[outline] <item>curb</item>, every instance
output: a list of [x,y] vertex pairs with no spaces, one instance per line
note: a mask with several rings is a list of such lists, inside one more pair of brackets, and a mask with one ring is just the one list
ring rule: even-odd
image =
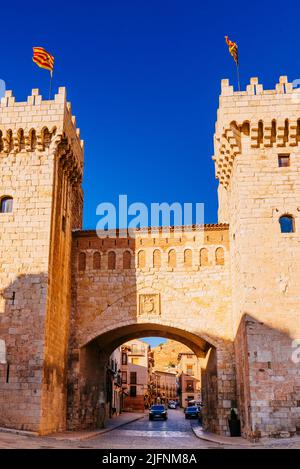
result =
[[38,432],[29,431],[14,429],[12,428],[0,427],[0,432],[6,433],[19,435],[32,437],[36,437],[40,436]]
[[28,431],[15,429],[10,428],[0,427],[0,433],[5,433],[18,435],[30,437],[36,437],[47,438],[52,439],[58,441],[82,441],[90,439],[96,437],[114,430],[128,424],[144,418],[144,414],[131,420],[122,422],[112,427],[104,428],[100,430],[92,432],[86,435],[78,436],[79,437],[73,436],[73,438],[70,432],[70,437],[60,437],[58,432],[56,435],[58,436],[50,435],[41,435],[37,432]]
[[58,433],[57,436],[52,435],[43,435],[49,439],[53,439],[57,441],[83,441],[88,440],[109,432],[126,425],[141,419],[144,418],[144,413],[143,415],[136,417],[133,419],[125,422],[121,422],[118,424],[112,427],[104,428],[100,430],[92,432],[93,433],[90,432],[89,434],[76,437],[76,436],[72,437],[71,433],[69,437],[59,437]]
[[196,427],[191,424],[191,428],[195,436],[200,439],[206,441],[222,446],[223,445],[234,446],[239,445],[237,446],[242,446],[246,448],[250,448],[256,446],[250,442],[248,443],[239,442],[235,441],[230,441],[230,437],[226,437],[228,438],[228,442],[226,441],[218,441],[218,437],[216,436],[211,436],[204,431],[200,430],[201,434],[198,433]]

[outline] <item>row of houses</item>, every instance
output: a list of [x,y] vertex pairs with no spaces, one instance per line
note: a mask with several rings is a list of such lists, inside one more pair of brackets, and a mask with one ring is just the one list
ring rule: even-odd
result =
[[149,344],[141,340],[136,339],[125,343],[113,352],[109,359],[107,366],[107,405],[110,418],[124,411],[135,412],[142,412],[156,402],[166,404],[171,400],[177,401],[181,407],[186,407],[189,401],[201,401],[201,370],[200,361],[193,352],[183,352],[178,354],[177,363],[170,366],[166,365],[163,369],[155,368],[154,354]]

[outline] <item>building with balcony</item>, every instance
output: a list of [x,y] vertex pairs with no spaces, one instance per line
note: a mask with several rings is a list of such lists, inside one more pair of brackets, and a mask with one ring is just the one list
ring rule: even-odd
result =
[[150,381],[151,397],[151,404],[156,403],[163,403],[167,404],[169,400],[177,400],[178,397],[177,392],[177,380],[176,371],[168,371],[156,370],[152,372]]
[[190,401],[201,401],[201,360],[194,353],[190,352],[191,353],[178,353],[178,362],[177,366],[178,374],[179,386],[180,404],[182,407],[186,407]]
[[148,403],[149,396],[148,387],[149,367],[151,370],[151,357],[149,360],[150,346],[141,340],[136,339],[125,343],[121,347],[121,367],[122,389],[122,409],[126,411],[139,412],[143,412]]
[[120,414],[122,406],[122,390],[121,367],[121,349],[117,348],[111,355],[108,360],[106,368],[106,388],[107,386],[106,402],[107,410],[108,408],[109,418]]

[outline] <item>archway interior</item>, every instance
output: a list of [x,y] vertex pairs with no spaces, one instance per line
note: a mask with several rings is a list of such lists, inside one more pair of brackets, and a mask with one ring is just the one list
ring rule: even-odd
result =
[[93,343],[98,345],[100,351],[110,354],[117,348],[129,340],[150,337],[160,337],[173,340],[182,343],[191,349],[197,357],[206,357],[207,353],[210,349],[212,345],[199,336],[185,330],[176,328],[169,326],[164,326],[150,323],[139,324],[124,326],[105,333],[99,336],[88,344],[89,346]]
[[[159,337],[169,339],[183,344],[191,350],[204,365],[201,369],[201,391],[207,404],[205,410],[209,417],[215,418],[217,393],[216,382],[216,349],[211,343],[194,333],[167,325],[148,323],[140,323],[124,326],[106,332],[98,336],[79,349],[79,366],[74,368],[74,374],[76,378],[71,384],[69,396],[69,412],[72,429],[85,428],[99,428],[99,408],[106,407],[106,416],[110,416],[114,406],[110,400],[108,394],[113,393],[116,374],[122,375],[122,371],[117,368],[111,369],[111,354],[129,341],[151,337]],[[207,416],[203,417],[207,421]]]

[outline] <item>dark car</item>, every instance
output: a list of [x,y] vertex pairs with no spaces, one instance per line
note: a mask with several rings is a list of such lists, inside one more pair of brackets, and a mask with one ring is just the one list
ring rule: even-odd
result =
[[185,418],[187,419],[191,418],[195,418],[195,419],[199,417],[199,410],[197,406],[190,406],[185,409]]
[[167,415],[167,411],[164,405],[152,405],[149,412],[149,420],[153,420],[156,418],[160,418],[166,420],[167,420],[168,416]]

